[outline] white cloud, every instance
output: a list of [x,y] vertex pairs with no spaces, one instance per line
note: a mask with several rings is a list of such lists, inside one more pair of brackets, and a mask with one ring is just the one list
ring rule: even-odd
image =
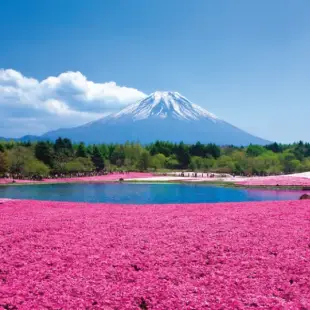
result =
[[[16,136],[20,134],[40,134],[52,129],[56,129],[60,127],[67,127],[76,126],[101,117],[124,106],[146,97],[144,93],[136,89],[118,85],[114,82],[98,83],[88,80],[81,72],[67,72],[63,73],[58,76],[51,76],[41,81],[31,78],[23,76],[21,73],[11,69],[0,69],[0,136]],[[19,119],[19,126],[18,131],[15,127],[17,123],[15,119]]]

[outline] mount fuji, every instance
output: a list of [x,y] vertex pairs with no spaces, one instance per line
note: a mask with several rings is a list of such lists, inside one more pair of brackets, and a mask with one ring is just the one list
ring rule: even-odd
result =
[[257,144],[264,145],[269,143],[269,141],[256,137],[220,119],[205,109],[191,102],[180,94],[176,92],[159,92],[157,91],[144,99],[126,107],[117,113],[111,114],[100,119],[75,128],[55,130],[47,133],[40,138],[53,139],[60,137],[66,137],[76,142],[83,141],[86,143],[124,143],[128,141],[137,142],[144,144],[154,142],[158,140],[174,142],[195,143],[198,141],[202,143],[214,143],[220,145],[242,145]]

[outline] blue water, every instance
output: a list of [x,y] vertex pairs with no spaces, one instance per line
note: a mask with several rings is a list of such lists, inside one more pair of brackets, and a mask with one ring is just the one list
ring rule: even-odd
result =
[[292,191],[284,191],[230,188],[206,185],[190,184],[136,184],[116,183],[106,184],[68,184],[34,185],[0,186],[0,198],[32,199],[39,200],[67,201],[82,202],[105,202],[130,204],[128,203],[139,204],[174,203],[192,203],[215,202],[236,202],[253,201],[276,200],[297,200],[300,196],[302,192]]

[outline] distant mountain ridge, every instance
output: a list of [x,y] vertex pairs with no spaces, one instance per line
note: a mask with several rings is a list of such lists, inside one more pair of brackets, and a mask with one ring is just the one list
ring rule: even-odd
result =
[[10,138],[0,137],[0,141],[12,141],[29,142],[34,142],[43,140],[47,140],[45,138],[41,136],[30,135],[26,135],[19,138]]
[[37,139],[55,140],[59,137],[66,137],[75,142],[96,143],[124,143],[128,141],[137,142],[144,144],[150,143],[158,140],[174,142],[182,142],[192,144],[198,141],[202,143],[214,143],[220,145],[245,145],[254,144],[265,145],[270,143],[270,142],[250,134],[220,119],[205,109],[191,102],[186,98],[177,92],[161,92],[157,91],[144,99],[126,107],[117,113],[111,114],[100,119],[75,128],[61,129],[48,132]]

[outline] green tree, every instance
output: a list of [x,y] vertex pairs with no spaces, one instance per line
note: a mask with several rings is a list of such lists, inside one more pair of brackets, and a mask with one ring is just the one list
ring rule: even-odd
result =
[[86,172],[90,172],[94,170],[95,168],[95,167],[91,159],[90,158],[86,158],[82,157],[80,158],[76,158],[76,161],[80,162],[83,166],[83,171]]
[[87,154],[88,156],[92,156],[93,152],[93,145],[88,145],[86,148]]
[[82,157],[78,157],[80,158],[76,158],[70,161],[65,164],[65,171],[69,173],[88,172],[90,172],[94,170],[94,166],[92,161],[88,158]]
[[289,151],[286,151],[282,154],[281,159],[283,166],[285,174],[286,173],[291,173],[295,172],[296,167],[299,165],[300,161],[296,160],[295,155]]
[[53,166],[53,164],[54,154],[52,145],[48,142],[45,142],[41,141],[43,142],[38,142],[35,146],[35,155],[37,159],[41,161],[45,164],[51,167]]
[[231,173],[235,171],[235,164],[232,159],[231,157],[225,155],[221,155],[223,156],[219,157],[216,163],[217,165],[217,170],[218,172],[227,173]]
[[101,144],[99,147],[99,149],[102,155],[105,159],[108,159],[109,157],[109,150],[107,145],[105,144]]
[[23,174],[24,167],[26,162],[34,158],[30,151],[25,147],[20,146],[16,146],[10,150],[8,154],[9,162],[9,170],[11,173],[18,174]]
[[199,142],[198,142],[195,144],[190,146],[189,151],[191,156],[200,157],[205,157],[206,155],[206,149],[204,145]]
[[146,171],[150,165],[151,157],[149,152],[147,151],[143,151],[141,154],[140,158],[138,162],[138,169],[142,171]]
[[197,156],[193,156],[192,158],[191,156],[191,162],[190,160],[189,168],[194,171],[199,170],[200,170],[200,171],[204,169],[205,165],[204,160],[202,157]]
[[266,149],[263,147],[259,145],[252,145],[248,146],[248,147],[246,151],[246,155],[251,157],[255,157],[260,155],[264,153],[265,151],[266,153]]
[[157,154],[151,157],[151,167],[155,169],[160,169],[165,167],[165,165],[167,158],[166,159],[165,155],[161,154]]
[[96,146],[93,147],[92,161],[97,171],[102,170],[104,169],[104,159],[98,147]]
[[[144,151],[141,145],[136,143],[126,143],[123,148],[124,156],[125,157],[124,161],[124,165],[128,167],[132,167],[137,166],[138,162],[143,151]],[[117,149],[116,147],[115,152]]]
[[215,166],[216,160],[213,158],[204,158],[203,163],[204,167],[207,171],[211,169]]
[[282,146],[280,144],[276,143],[272,143],[272,144],[266,146],[265,148],[268,150],[270,150],[274,152],[275,153],[281,153],[283,150]]
[[124,165],[125,158],[125,154],[124,147],[123,145],[117,145],[114,149],[112,154],[111,155],[111,163],[115,165],[119,166],[119,167]]
[[50,171],[49,167],[42,162],[38,160],[34,159],[28,159],[30,160],[26,160],[23,167],[23,175],[26,176],[30,177],[32,176],[39,175],[43,177],[48,176]]
[[84,143],[82,141],[78,146],[76,154],[77,157],[86,158],[87,156],[87,150]]
[[74,153],[74,149],[71,140],[67,138],[62,139],[60,136],[55,142],[54,147],[55,153],[64,155],[64,156],[68,157],[72,157]]
[[8,172],[9,168],[9,162],[7,153],[3,152],[0,152],[0,176],[1,176]]
[[187,168],[190,162],[190,158],[189,147],[182,142],[176,147],[176,155],[179,162],[182,168]]
[[166,163],[167,168],[172,169],[178,169],[180,168],[180,164],[175,155],[170,156],[167,160]]
[[307,145],[305,144],[301,141],[294,147],[293,154],[295,155],[296,159],[301,160],[299,161],[303,160],[307,152]]
[[171,156],[173,152],[173,145],[171,142],[157,141],[154,143],[149,145],[148,150],[152,156],[156,155],[157,154],[162,154],[166,156],[167,157]]
[[207,146],[206,144],[205,151],[205,157],[210,157],[210,156],[216,159],[220,157],[221,155],[221,151],[220,147],[214,144],[208,144]]
[[54,144],[54,146],[55,152],[59,152],[63,149],[64,149],[65,146],[62,138],[60,137],[58,138],[57,138]]
[[106,159],[104,161],[104,165],[105,169],[109,171],[112,170],[112,166],[110,160]]

